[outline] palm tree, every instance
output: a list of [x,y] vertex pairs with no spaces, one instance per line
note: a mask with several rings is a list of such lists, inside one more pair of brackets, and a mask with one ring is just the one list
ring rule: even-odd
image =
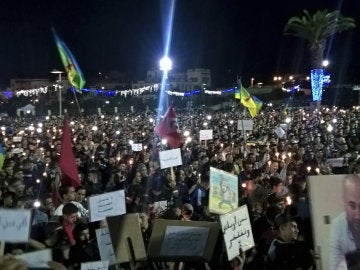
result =
[[292,35],[306,40],[308,43],[311,55],[311,67],[314,69],[321,69],[324,53],[327,43],[327,39],[334,34],[354,28],[355,28],[355,20],[350,17],[345,17],[341,15],[339,9],[329,13],[327,10],[319,11],[312,15],[305,9],[303,17],[291,17],[286,24],[284,30],[284,34]]

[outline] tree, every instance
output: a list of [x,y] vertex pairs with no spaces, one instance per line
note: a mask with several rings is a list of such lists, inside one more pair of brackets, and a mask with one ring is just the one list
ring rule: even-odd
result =
[[284,30],[284,34],[292,35],[307,40],[309,46],[311,57],[311,67],[314,69],[321,69],[322,67],[323,56],[326,48],[328,38],[333,35],[356,27],[355,20],[350,17],[345,17],[341,15],[339,9],[329,13],[327,10],[319,11],[312,15],[306,10],[304,10],[304,15],[300,17],[295,16],[290,18],[286,24]]

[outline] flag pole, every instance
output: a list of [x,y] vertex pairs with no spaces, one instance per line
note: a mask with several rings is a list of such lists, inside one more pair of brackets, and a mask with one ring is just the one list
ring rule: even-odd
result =
[[[245,106],[243,106],[244,108],[243,113],[243,117],[241,121],[242,126],[242,130],[244,138],[245,148],[246,146],[246,142],[247,138],[246,137],[246,133],[244,128],[244,124],[243,120],[244,122],[245,110]],[[240,90],[240,105],[241,103],[241,93],[242,95],[241,91],[242,93],[241,89],[242,85],[241,87],[241,76],[239,80],[238,78],[238,83]]]
[[[82,115],[78,100],[75,92],[77,91],[75,89],[73,92],[74,96],[77,106],[77,107],[79,111],[80,117],[82,117]],[[81,92],[81,89],[80,90]]]

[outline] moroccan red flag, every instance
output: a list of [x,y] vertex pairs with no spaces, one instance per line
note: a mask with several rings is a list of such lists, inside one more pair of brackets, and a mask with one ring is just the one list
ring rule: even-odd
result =
[[68,117],[66,114],[64,118],[63,130],[63,134],[61,147],[60,160],[60,167],[62,174],[62,183],[76,187],[81,185],[80,179],[78,173],[77,166],[74,155],[72,147],[71,135],[69,125]]
[[176,148],[180,145],[181,141],[181,136],[178,125],[176,115],[175,113],[172,105],[170,105],[162,120],[159,122],[155,128],[155,131],[158,136],[163,139],[166,139],[168,144],[172,146],[174,148]]

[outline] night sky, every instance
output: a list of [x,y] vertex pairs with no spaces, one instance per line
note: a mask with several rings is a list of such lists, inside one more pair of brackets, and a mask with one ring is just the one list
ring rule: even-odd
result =
[[[157,66],[164,50],[164,24],[169,0],[24,0],[0,0],[0,85],[9,84],[9,78],[49,78],[51,69],[62,69],[60,59],[51,32],[51,27],[55,28],[58,34],[72,51],[88,81],[96,78],[98,71],[106,74],[113,70],[126,73],[131,79],[140,80],[145,78],[146,70]],[[285,23],[290,17],[302,15],[304,9],[311,11],[322,9],[334,10],[339,8],[343,15],[355,18],[358,28],[336,35],[327,50],[331,63],[329,70],[333,73],[334,79],[360,82],[360,4],[358,0],[329,1],[309,0],[276,1],[204,0],[176,0],[170,55],[176,71],[183,71],[189,68],[203,67],[211,69],[215,86],[227,86],[240,75],[246,83],[252,76],[258,81],[270,82],[274,74],[297,73],[309,72],[309,54],[305,43],[300,39],[282,34]]]

